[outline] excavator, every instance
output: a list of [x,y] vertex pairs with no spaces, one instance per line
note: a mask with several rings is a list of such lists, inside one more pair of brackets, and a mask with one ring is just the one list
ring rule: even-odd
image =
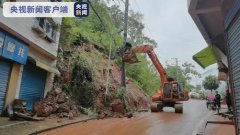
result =
[[164,106],[165,107],[171,107],[175,108],[175,113],[183,113],[183,106],[182,101],[187,101],[189,98],[188,93],[187,91],[183,91],[182,85],[178,82],[176,81],[172,78],[168,78],[166,72],[164,68],[158,59],[158,58],[153,49],[153,46],[149,45],[140,45],[142,46],[138,46],[132,47],[132,46],[125,48],[123,55],[123,58],[124,62],[132,64],[134,63],[138,63],[139,62],[137,58],[136,53],[147,53],[152,62],[156,68],[160,76],[161,81],[161,85],[160,88],[154,96],[152,96],[151,110],[152,112],[156,112],[163,111]]

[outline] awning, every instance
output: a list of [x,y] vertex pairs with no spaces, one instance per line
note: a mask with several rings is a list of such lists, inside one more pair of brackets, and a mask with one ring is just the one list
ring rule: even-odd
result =
[[58,75],[60,74],[60,73],[56,67],[50,66],[41,62],[36,60],[36,66],[37,66],[49,72],[54,73]]
[[206,48],[202,50],[193,56],[193,60],[199,64],[202,68],[205,68],[211,65],[216,63],[218,59],[217,55],[216,54],[212,49],[213,48],[207,47]]

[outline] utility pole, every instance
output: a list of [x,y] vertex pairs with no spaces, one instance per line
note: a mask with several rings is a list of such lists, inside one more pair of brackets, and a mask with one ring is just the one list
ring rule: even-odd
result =
[[[123,48],[125,47],[127,40],[127,34],[128,20],[128,12],[129,4],[129,0],[126,0],[125,3],[125,9],[124,24],[124,41]],[[123,59],[123,56],[122,58],[122,66],[121,81],[121,86],[125,88],[126,87],[125,76],[126,75],[125,70],[125,63]],[[122,53],[124,53],[123,51]]]
[[178,58],[171,58],[174,59],[176,62],[176,73],[177,79],[176,77],[177,80],[175,81],[178,81]]

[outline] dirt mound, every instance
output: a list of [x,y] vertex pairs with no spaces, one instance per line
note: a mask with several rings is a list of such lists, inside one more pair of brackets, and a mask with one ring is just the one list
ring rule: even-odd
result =
[[140,87],[135,84],[130,80],[128,80],[127,83],[127,90],[125,96],[125,100],[126,100],[129,107],[128,109],[133,112],[135,111],[144,110],[148,110],[150,106],[151,100],[151,98],[144,93],[141,89]]
[[[88,44],[84,44],[81,46],[76,46],[71,50],[65,53],[63,60],[59,65],[59,69],[62,74],[59,83],[58,87],[65,87],[67,86],[71,93],[71,87],[75,73],[73,73],[73,69],[70,63],[73,63],[69,57],[82,58],[88,63],[85,65],[91,65],[92,82],[94,82],[90,84],[96,84],[95,90],[89,93],[94,93],[94,99],[89,104],[96,112],[100,118],[109,117],[123,117],[127,113],[136,111],[142,109],[148,109],[150,102],[149,97],[136,85],[131,80],[127,78],[127,86],[126,90],[122,96],[122,97],[117,96],[121,87],[121,72],[120,67],[116,64],[114,60],[111,60],[109,64],[108,55],[96,49],[93,45]],[[56,113],[59,109],[55,110],[55,105],[48,105],[48,101],[43,103],[50,107],[46,108],[46,113],[41,113],[44,115],[48,115],[48,111]],[[57,103],[64,104],[64,97],[59,99],[53,99]],[[82,85],[80,87],[76,85],[78,87],[76,90],[81,90],[87,85]],[[87,87],[84,91],[91,91]],[[78,97],[87,97],[86,95],[82,95]],[[83,67],[79,66],[79,70],[83,69]],[[108,84],[108,88],[106,91],[106,84]],[[77,93],[80,94],[85,94],[83,93]],[[78,104],[81,105],[81,103]]]
[[73,101],[67,99],[64,94],[60,88],[58,88],[48,93],[45,99],[41,101],[36,102],[33,108],[33,113],[34,113],[39,117],[47,117],[53,114],[54,114],[60,118],[67,117],[70,119],[71,119],[80,115],[80,113],[77,107]]

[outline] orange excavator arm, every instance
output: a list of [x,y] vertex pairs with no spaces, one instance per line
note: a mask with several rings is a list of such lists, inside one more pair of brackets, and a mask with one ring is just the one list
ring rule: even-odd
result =
[[147,53],[152,62],[157,70],[160,76],[161,82],[160,80],[161,85],[159,90],[152,98],[152,100],[159,100],[163,98],[163,89],[164,83],[168,82],[168,80],[166,72],[159,60],[157,56],[153,50],[153,47],[150,45],[142,45],[140,46],[136,46],[129,49],[125,51],[123,58],[124,58],[125,62],[131,63],[135,63],[138,62],[137,58],[136,57],[136,53]]
[[152,62],[156,68],[158,72],[160,75],[161,83],[161,87],[160,89],[161,91],[164,83],[165,82],[169,81],[167,79],[167,75],[165,70],[159,60],[157,56],[153,50],[153,47],[150,45],[144,45],[140,46],[137,46],[132,48],[132,52],[135,53],[147,53]]
[[[140,45],[142,46],[138,46],[127,48],[125,49],[123,57],[124,61],[130,63],[134,63],[138,62],[136,55],[136,53],[147,53],[153,64],[156,68],[159,74],[160,74],[161,84],[160,90],[154,95],[153,94],[152,99],[153,103],[151,105],[151,111],[153,112],[162,111],[163,107],[167,106],[170,107],[174,107],[176,113],[182,113],[183,111],[183,107],[182,103],[177,103],[175,102],[182,101],[186,101],[189,99],[188,94],[188,92],[183,92],[179,86],[179,83],[172,78],[167,78],[167,75],[165,70],[159,60],[157,56],[153,50],[153,47],[150,45]],[[164,89],[165,86],[170,86],[170,89],[167,87]],[[168,85],[165,84],[170,84]]]
[[[163,107],[167,106],[174,107],[176,113],[181,113],[183,112],[183,108],[182,103],[178,103],[176,104],[177,101],[185,101],[189,99],[188,96],[188,92],[184,92],[184,94],[181,90],[181,87],[178,87],[179,86],[178,82],[174,81],[174,79],[172,78],[167,78],[167,75],[165,70],[159,60],[157,56],[153,50],[153,47],[150,45],[143,45],[134,47],[127,48],[125,49],[123,57],[124,61],[128,63],[134,63],[138,62],[136,55],[136,53],[147,53],[152,62],[156,68],[159,74],[160,74],[161,84],[160,90],[153,96],[152,97],[153,104],[152,102],[151,106],[151,110],[152,112],[156,112],[163,109]],[[170,84],[170,89],[163,90],[164,86],[166,83]],[[173,88],[173,85],[174,83],[177,87]],[[165,91],[165,95],[164,93]]]

